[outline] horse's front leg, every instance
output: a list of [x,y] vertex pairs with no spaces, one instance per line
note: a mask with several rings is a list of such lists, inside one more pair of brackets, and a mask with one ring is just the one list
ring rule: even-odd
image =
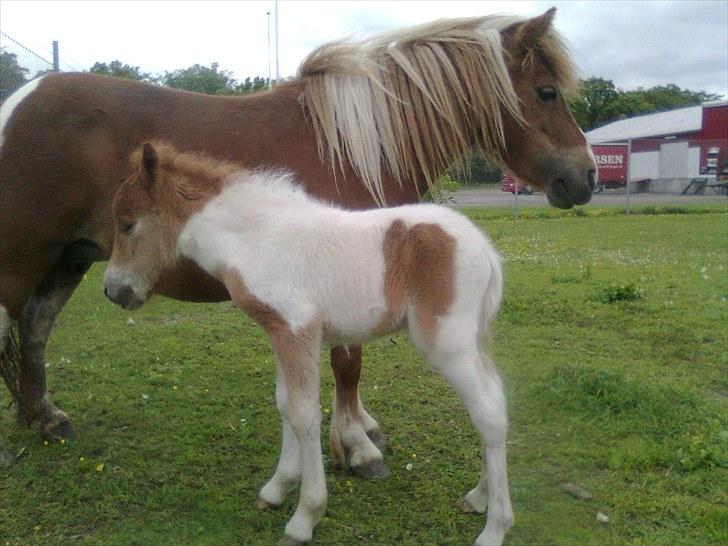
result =
[[56,318],[93,262],[102,257],[99,248],[90,242],[79,241],[67,247],[25,306],[19,321],[18,326],[22,359],[19,378],[21,395],[19,419],[29,425],[35,420],[40,421],[41,434],[44,438],[55,440],[73,435],[75,430],[68,416],[55,405],[47,394],[45,368],[45,348]]
[[362,352],[360,346],[344,347],[338,346],[331,349],[331,364],[335,380],[335,388],[334,407],[331,425],[330,437],[332,453],[340,465],[366,478],[385,477],[388,473],[380,449],[385,441],[377,423],[365,410],[360,400],[358,387],[360,378]]
[[260,501],[272,504],[282,501],[282,496],[294,485],[299,473],[301,482],[299,502],[295,512],[285,528],[285,535],[280,544],[287,545],[299,545],[311,540],[314,528],[324,513],[327,495],[320,439],[321,414],[319,400],[321,326],[317,322],[293,333],[287,328],[277,328],[269,333],[277,359],[277,390],[281,393],[277,398],[283,421],[283,441],[281,457],[275,476],[261,489]]

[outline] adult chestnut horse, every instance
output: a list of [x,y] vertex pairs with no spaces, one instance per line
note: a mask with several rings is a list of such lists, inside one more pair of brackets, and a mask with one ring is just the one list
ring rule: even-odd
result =
[[[573,70],[559,35],[552,28],[553,9],[531,20],[499,16],[446,20],[381,35],[360,43],[339,42],[323,46],[305,59],[296,78],[264,93],[246,97],[213,97],[89,74],[52,74],[27,84],[7,100],[0,113],[0,343],[4,376],[19,401],[19,416],[24,423],[39,421],[43,436],[56,439],[74,432],[68,416],[54,405],[46,390],[44,349],[56,317],[91,264],[109,257],[113,244],[111,201],[121,181],[129,175],[128,154],[146,140],[165,139],[181,151],[196,150],[246,167],[279,166],[294,172],[310,193],[352,209],[415,202],[438,175],[477,144],[492,158],[503,161],[517,176],[545,191],[551,204],[564,208],[588,202],[595,182],[595,163],[563,97],[577,88]],[[369,437],[378,435],[377,422],[366,413],[358,396],[361,349],[333,347],[332,364],[336,381],[336,398],[331,434],[333,451],[338,460],[363,474],[383,472],[382,454]],[[164,274],[155,291],[182,300],[209,301],[229,299],[226,289],[188,261]],[[19,352],[14,345],[13,328],[18,332]],[[16,368],[11,359],[20,352]]]

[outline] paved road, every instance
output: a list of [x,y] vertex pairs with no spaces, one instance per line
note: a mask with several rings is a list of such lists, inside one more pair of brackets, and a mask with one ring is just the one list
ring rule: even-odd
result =
[[[648,205],[669,206],[673,205],[680,206],[692,204],[728,204],[728,196],[722,195],[710,195],[686,196],[670,194],[648,193],[634,193],[629,196],[630,206],[644,206]],[[456,205],[463,206],[513,207],[515,203],[515,196],[509,193],[503,192],[498,188],[488,188],[486,189],[462,189],[452,195]],[[627,197],[624,192],[616,190],[607,190],[593,196],[588,206],[625,205]],[[530,195],[518,195],[518,207],[536,207],[549,205],[545,196],[541,193]]]

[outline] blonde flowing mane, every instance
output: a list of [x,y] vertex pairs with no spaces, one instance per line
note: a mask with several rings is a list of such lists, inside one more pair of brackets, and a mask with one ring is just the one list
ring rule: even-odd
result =
[[[302,101],[313,128],[321,157],[340,167],[348,160],[377,203],[385,205],[382,177],[385,168],[401,186],[403,180],[415,181],[423,177],[430,188],[437,177],[455,161],[463,158],[477,142],[492,159],[500,160],[505,149],[502,108],[525,125],[506,65],[500,31],[525,20],[517,17],[490,16],[443,20],[398,31],[385,33],[360,42],[345,40],[327,44],[312,52],[299,67],[298,79],[306,84]],[[564,45],[558,35],[550,29],[524,58],[524,63],[533,62],[536,52],[548,62],[562,90],[568,92],[575,88],[576,79]]]

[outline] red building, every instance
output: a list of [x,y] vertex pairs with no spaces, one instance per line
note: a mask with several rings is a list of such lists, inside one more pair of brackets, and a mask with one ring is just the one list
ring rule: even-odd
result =
[[630,118],[614,122],[588,132],[587,137],[591,144],[625,143],[632,140],[630,180],[657,179],[689,179],[707,173],[728,176],[728,102],[712,104],[706,104]]

